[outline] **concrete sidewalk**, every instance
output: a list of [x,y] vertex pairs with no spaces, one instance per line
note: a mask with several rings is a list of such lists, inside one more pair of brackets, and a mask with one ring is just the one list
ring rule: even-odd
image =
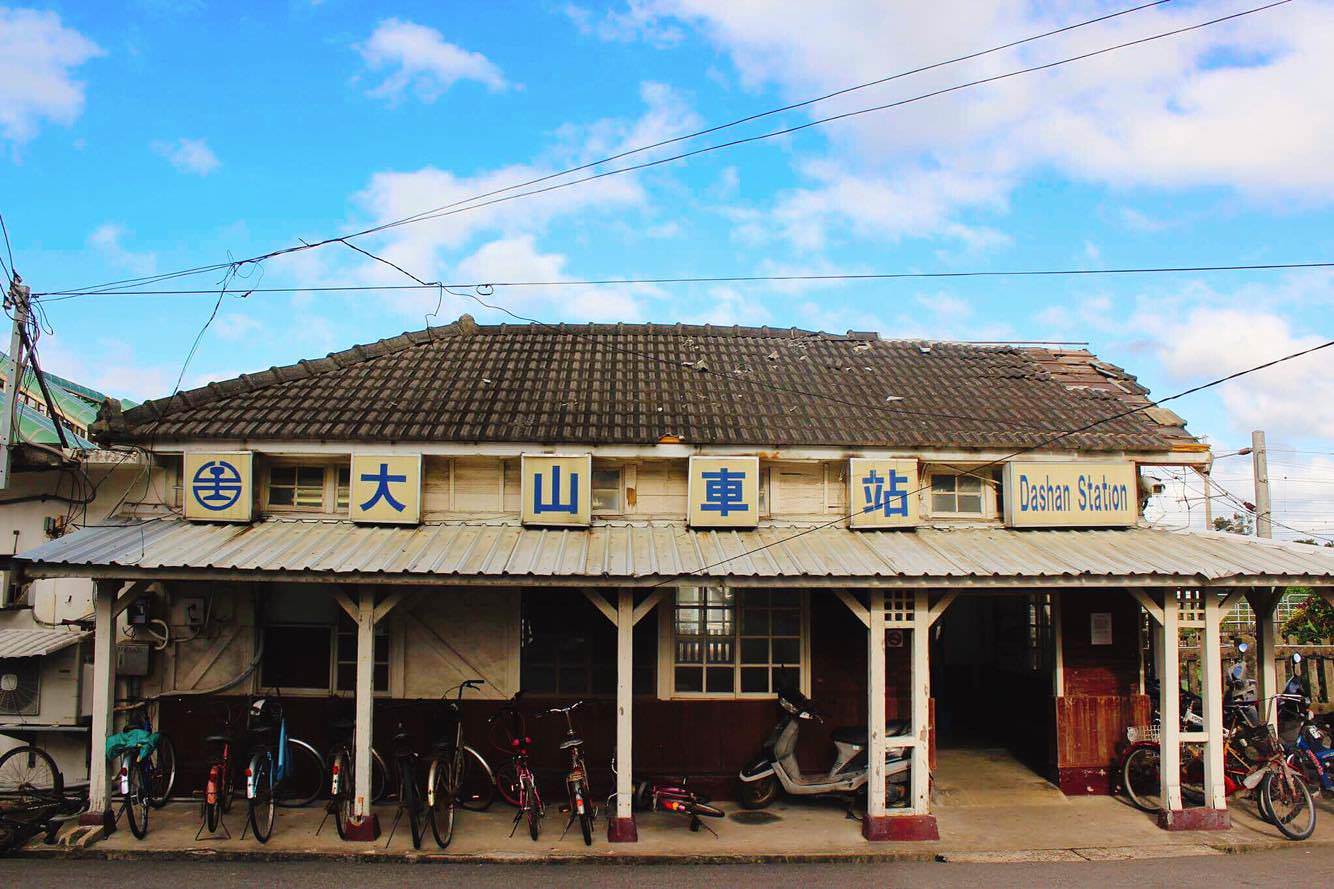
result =
[[[1008,805],[982,796],[977,802],[944,799],[937,813],[941,840],[932,842],[867,843],[836,801],[783,802],[757,814],[726,805],[728,818],[709,822],[719,835],[690,832],[685,819],[668,813],[638,814],[640,842],[612,845],[602,832],[585,848],[576,826],[561,839],[565,816],[550,809],[537,842],[530,839],[523,825],[509,838],[514,810],[498,802],[485,813],[461,812],[457,818],[454,839],[448,850],[438,851],[428,833],[421,851],[412,850],[407,823],[401,823],[391,841],[388,835],[396,811],[391,807],[377,809],[384,833],[376,843],[340,842],[331,818],[317,836],[323,809],[283,810],[268,845],[240,836],[245,817],[242,801],[227,819],[232,839],[194,838],[199,825],[199,804],[182,800],[152,813],[148,838],[139,842],[125,828],[86,848],[32,845],[19,854],[60,857],[295,860],[314,859],[397,860],[460,862],[598,861],[619,863],[696,862],[948,860],[953,861],[1094,861],[1220,854],[1295,846],[1256,818],[1249,802],[1232,805],[1233,827],[1225,832],[1170,832],[1158,829],[1153,818],[1112,797],[1066,797],[1041,791],[1041,800],[1022,799]],[[1334,845],[1334,805],[1321,801],[1318,831],[1306,844]]]

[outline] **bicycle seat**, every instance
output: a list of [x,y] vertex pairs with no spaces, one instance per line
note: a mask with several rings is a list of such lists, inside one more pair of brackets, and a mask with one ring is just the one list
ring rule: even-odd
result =
[[355,726],[355,718],[340,718],[329,721],[330,727],[336,730],[352,730]]
[[233,738],[227,735],[217,734],[203,737],[204,744],[216,744],[229,745],[234,743]]
[[570,737],[565,740],[559,745],[559,749],[563,750],[582,745],[583,743],[582,739],[575,737]]

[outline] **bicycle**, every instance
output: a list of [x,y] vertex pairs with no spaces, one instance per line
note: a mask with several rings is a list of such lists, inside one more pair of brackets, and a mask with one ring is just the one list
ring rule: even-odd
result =
[[151,805],[152,759],[161,737],[158,733],[150,732],[142,728],[134,727],[108,737],[106,741],[105,754],[109,762],[121,762],[117,770],[117,785],[122,801],[121,810],[117,818],[125,816],[133,836],[138,839],[145,838],[149,830],[149,813]]
[[570,752],[570,767],[565,780],[568,797],[568,818],[562,838],[577,818],[585,844],[591,846],[593,829],[597,811],[592,795],[583,752],[583,741],[574,730],[572,713],[586,704],[581,700],[563,708],[551,708],[537,718],[560,714],[566,719],[566,731],[559,748]]
[[[496,790],[496,780],[486,760],[464,741],[460,704],[464,690],[477,688],[484,684],[484,679],[467,680],[445,693],[445,713],[441,736],[434,746],[426,784],[427,804],[433,836],[439,848],[446,848],[452,839],[455,811],[459,807],[481,812],[490,806]],[[454,701],[447,700],[450,691],[457,692]]]
[[[280,805],[304,805],[320,793],[319,778],[324,772],[324,762],[313,746],[288,735],[287,722],[279,700],[259,697],[250,704],[248,728],[252,739],[252,754],[244,774],[247,803],[247,826],[262,845],[271,837],[276,817],[276,807]],[[311,775],[315,778],[313,788],[301,785],[300,781],[310,781]]]
[[[336,830],[340,839],[347,839],[348,824],[354,816],[355,790],[353,733],[355,729],[355,719],[342,718],[331,721],[331,727],[340,733],[340,738],[331,749],[326,761],[330,802],[330,810],[334,816]],[[389,770],[378,751],[371,747],[371,805],[380,802],[387,794]]]
[[501,795],[517,808],[510,834],[513,838],[520,822],[526,819],[531,839],[535,841],[539,838],[542,819],[546,812],[529,759],[530,738],[527,734],[523,717],[517,706],[523,691],[519,691],[488,721],[493,731],[500,725],[503,743],[493,737],[492,743],[509,755],[510,761],[496,771],[496,786]]
[[217,732],[203,737],[204,746],[216,748],[216,755],[212,757],[203,793],[201,819],[210,834],[216,833],[222,821],[222,816],[231,811],[234,795],[235,765],[233,761],[233,750],[234,740],[232,736],[231,709],[227,704],[221,704],[223,712],[221,729]]
[[157,743],[149,756],[146,775],[148,802],[151,807],[159,809],[166,805],[174,785],[176,774],[176,759],[174,746],[169,736],[160,731],[155,731],[148,712],[149,702],[145,701],[132,706],[129,712],[140,714],[138,719],[130,718],[127,723],[127,728],[136,728],[157,736]]
[[[398,810],[386,846],[391,842],[401,816],[405,810],[408,815],[413,849],[420,849],[427,821],[431,816],[431,809],[424,803],[418,767],[421,757],[410,745],[410,735],[400,722],[394,735],[395,757],[400,789]],[[436,841],[442,847],[437,834]]]
[[0,808],[0,854],[22,847],[39,834],[44,834],[44,842],[49,845],[55,843],[58,831],[65,821],[75,816],[84,808],[85,800],[78,797],[67,797],[62,793],[55,795],[43,793],[35,797],[9,797]]
[[0,756],[0,801],[20,803],[36,803],[61,798],[63,794],[63,777],[54,760],[46,751],[30,744],[25,744],[11,749]]
[[701,821],[701,817],[723,818],[726,814],[716,806],[711,805],[708,797],[698,794],[686,787],[687,779],[682,777],[679,782],[656,779],[643,781],[636,788],[634,802],[636,809],[648,812],[658,810],[677,813],[688,816],[690,830],[697,833],[702,827],[717,837],[717,833]]

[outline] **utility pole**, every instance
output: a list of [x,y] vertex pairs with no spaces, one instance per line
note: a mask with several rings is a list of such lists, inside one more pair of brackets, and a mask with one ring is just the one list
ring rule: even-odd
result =
[[1214,531],[1212,503],[1211,480],[1211,467],[1200,470],[1203,486],[1203,500],[1205,520],[1205,531]]
[[15,271],[4,304],[13,321],[9,354],[9,375],[6,381],[3,412],[0,416],[0,490],[8,489],[11,465],[11,453],[16,440],[15,427],[23,371],[22,352],[24,332],[29,318],[31,289],[22,283],[20,276]]
[[1272,512],[1268,473],[1265,434],[1261,429],[1252,432],[1252,446],[1255,498],[1256,536],[1263,538],[1272,538]]

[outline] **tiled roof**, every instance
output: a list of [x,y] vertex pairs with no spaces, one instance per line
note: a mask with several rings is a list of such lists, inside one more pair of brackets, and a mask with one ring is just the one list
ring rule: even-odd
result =
[[[1086,426],[1148,402],[1135,378],[1083,350],[886,340],[869,333],[826,334],[793,329],[642,324],[480,326],[465,315],[451,324],[393,338],[150,401],[120,415],[104,411],[93,431],[104,441],[285,440],[420,442],[657,443],[675,437],[688,444],[778,446],[1007,448],[1033,446],[1061,431]],[[1102,450],[1162,450],[1191,439],[1170,411],[1121,417],[1060,441],[1060,446]]]

